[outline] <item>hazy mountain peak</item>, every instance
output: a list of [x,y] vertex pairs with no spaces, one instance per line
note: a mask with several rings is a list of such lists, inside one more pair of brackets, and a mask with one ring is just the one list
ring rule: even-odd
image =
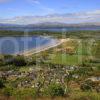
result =
[[59,14],[55,14],[57,13],[43,16],[18,16],[11,19],[0,19],[0,23],[7,24],[15,24],[24,25],[33,24],[44,23],[48,22],[49,23],[64,23],[69,24],[73,23],[75,24],[80,23],[84,23],[82,22],[87,23],[100,22],[100,10],[96,10],[98,11],[89,12],[85,12],[73,13]]

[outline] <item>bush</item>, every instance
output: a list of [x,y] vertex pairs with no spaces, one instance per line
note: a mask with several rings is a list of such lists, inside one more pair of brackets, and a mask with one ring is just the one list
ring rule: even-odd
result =
[[53,97],[58,96],[64,96],[64,89],[61,85],[57,84],[54,83],[54,84],[49,85],[48,89],[49,95]]
[[5,65],[9,65],[13,64],[13,56],[11,55],[4,55],[4,59]]
[[13,64],[16,66],[26,66],[27,62],[24,57],[25,56],[16,56],[13,61]]
[[35,98],[37,94],[36,95],[36,90],[34,89],[28,88],[24,88],[26,89],[20,89],[14,92],[14,98],[15,96],[17,100],[26,100],[26,98],[28,99],[30,98],[28,97],[33,98],[32,100]]
[[92,88],[92,87],[86,84],[82,84],[81,87],[82,92],[83,91],[87,91],[90,90],[91,92]]
[[3,94],[7,97],[8,97],[12,96],[13,92],[13,89],[9,87],[7,87],[3,89]]
[[5,65],[4,58],[4,57],[0,55],[0,67]]
[[0,67],[5,65],[4,62],[5,61],[0,61]]
[[28,57],[27,61],[28,63],[26,64],[30,66],[31,65],[36,65],[36,57],[32,57],[32,58],[29,59]]
[[87,80],[83,83],[82,83],[80,88],[82,89],[80,90],[87,91],[92,91],[93,87],[94,89],[94,84],[91,80]]
[[4,84],[3,80],[1,78],[0,81],[0,89],[4,87],[5,87]]

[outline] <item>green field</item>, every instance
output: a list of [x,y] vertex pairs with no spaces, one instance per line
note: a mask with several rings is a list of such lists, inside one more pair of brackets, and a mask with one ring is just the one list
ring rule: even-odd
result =
[[[51,59],[52,63],[57,64],[62,64],[73,65],[77,65],[81,63],[80,59],[79,58],[83,59],[82,58],[82,56],[74,55],[60,54],[54,55],[56,54],[50,56],[52,60]],[[79,59],[79,60],[78,61],[78,59]]]
[[74,40],[72,41],[71,41],[67,43],[60,47],[61,48],[62,48],[66,47],[70,45],[70,46],[75,48],[75,52],[77,53],[73,54],[69,54],[61,52],[55,53],[50,54],[49,59],[50,59],[52,63],[57,64],[73,65],[79,65],[86,61],[90,60],[91,59],[96,59],[100,57],[99,47],[100,43],[100,42],[96,41],[92,43],[87,40],[81,40],[81,44],[79,45],[77,44],[78,40]]

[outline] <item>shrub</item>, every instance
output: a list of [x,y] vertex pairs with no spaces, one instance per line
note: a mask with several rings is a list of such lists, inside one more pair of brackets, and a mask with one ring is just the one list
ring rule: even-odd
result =
[[0,67],[5,65],[4,61],[4,57],[0,55]]
[[93,87],[94,89],[94,84],[91,80],[87,80],[83,83],[82,83],[80,88],[82,89],[80,90],[87,91],[92,91]]
[[33,98],[32,100],[35,98],[37,94],[36,95],[36,90],[34,89],[29,88],[26,88],[22,89],[18,89],[18,90],[14,92],[14,98],[15,96],[17,100],[26,100],[26,98],[28,99],[30,98],[28,97]]
[[13,64],[16,66],[26,66],[27,62],[24,57],[25,56],[16,56],[13,61]]
[[92,87],[86,84],[82,84],[81,86],[81,90],[84,91],[92,90]]
[[13,92],[13,89],[9,87],[7,87],[3,89],[3,94],[7,97],[8,97],[12,96]]
[[13,64],[13,56],[11,55],[4,55],[4,59],[5,65],[9,65]]
[[54,84],[49,85],[48,89],[49,95],[53,97],[56,96],[64,96],[64,89],[61,85],[57,84],[54,83]]
[[36,65],[36,57],[35,56],[29,59],[28,57],[27,62],[28,62],[27,65]]
[[2,79],[1,78],[0,81],[0,88],[6,87],[4,85],[4,83]]

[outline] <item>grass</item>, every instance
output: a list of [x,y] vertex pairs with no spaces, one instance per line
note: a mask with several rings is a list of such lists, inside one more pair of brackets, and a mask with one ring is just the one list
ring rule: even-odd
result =
[[[51,62],[55,64],[60,64],[73,65],[77,65],[82,64],[82,60],[87,59],[91,56],[90,55],[87,51],[87,46],[85,44],[81,47],[76,47],[76,43],[75,46],[76,50],[75,48],[76,53],[72,55],[65,53],[60,52],[58,53],[54,53],[51,55],[50,56]],[[66,47],[67,47],[67,46],[66,45]],[[62,46],[62,48],[63,48],[63,47]]]
[[29,67],[22,67],[18,70],[21,72],[28,72],[29,71]]
[[[96,58],[95,57],[97,58],[100,54],[99,51],[99,48],[100,42],[96,41],[96,43],[99,45],[95,46],[91,46],[95,44],[91,44],[87,39],[85,40],[81,40],[81,44],[79,46],[78,41],[80,40],[76,39],[72,39],[74,40],[71,40],[63,44],[62,45],[62,46],[57,47],[60,48],[65,48],[71,46],[69,47],[74,47],[75,49],[75,51],[76,53],[72,55],[65,53],[65,54],[61,52],[56,53],[55,51],[55,53],[53,52],[50,56],[51,62],[55,64],[59,64],[72,65],[77,65],[82,64],[82,60],[83,62],[92,58]],[[93,51],[96,51],[96,54],[94,55],[95,52]]]
[[100,93],[92,92],[85,92],[77,91],[79,92],[75,92],[71,95],[71,99],[68,100],[100,100]]
[[[8,100],[35,100],[33,99],[38,100],[100,100],[100,93],[92,92],[84,92],[78,91],[74,91],[73,93],[68,96],[64,97],[54,97],[56,98],[44,97],[36,98],[36,99],[31,96],[29,96],[30,95],[32,94],[33,96],[32,92],[30,93],[29,94],[29,95],[28,94],[27,96],[28,92],[25,92],[24,96],[26,96],[21,99],[21,96],[20,98],[21,94],[20,96],[16,98],[14,97],[9,97],[9,99]],[[8,99],[7,98],[2,96],[1,95],[0,100],[6,100]]]
[[[62,54],[54,54],[50,56],[51,60],[52,63],[57,64],[61,64],[72,65],[76,65],[81,63],[82,62],[78,60],[78,55],[74,55]],[[81,57],[80,55],[79,57]]]

